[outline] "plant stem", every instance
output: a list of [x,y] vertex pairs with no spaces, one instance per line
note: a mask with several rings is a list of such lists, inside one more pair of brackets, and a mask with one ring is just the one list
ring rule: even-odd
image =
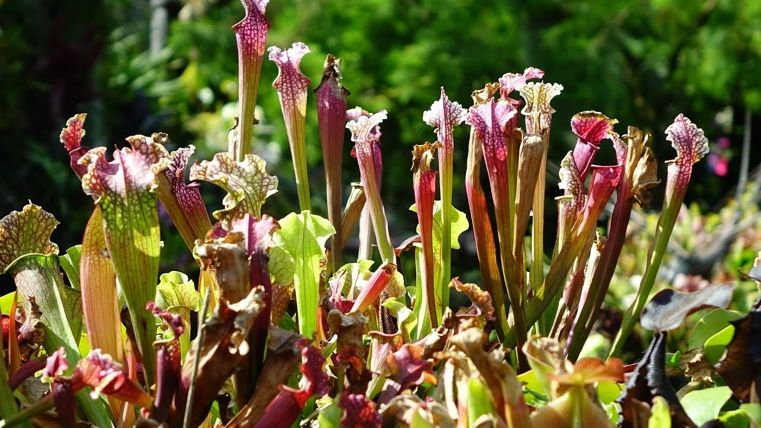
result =
[[652,289],[660,266],[666,251],[667,245],[678,214],[678,209],[681,205],[683,197],[678,199],[678,204],[674,204],[668,203],[659,219],[656,230],[656,234],[653,246],[634,301],[624,315],[621,327],[613,342],[608,358],[617,357],[622,350],[625,343],[632,331],[635,324],[638,320]]
[[24,408],[20,411],[1,420],[0,421],[0,428],[7,428],[22,424],[29,426],[29,419],[34,416],[50,409],[54,406],[53,398],[53,394],[48,394],[43,398],[33,403],[28,407]]
[[190,382],[184,414],[183,426],[188,427],[192,416],[192,406],[197,378],[201,359],[201,344],[203,340],[204,333],[203,324],[206,318],[209,306],[211,293],[211,289],[207,287],[204,299],[202,303],[199,319],[199,324],[198,333],[195,346],[195,355]]
[[544,244],[543,240],[544,224],[544,207],[546,187],[546,169],[548,149],[548,141],[544,141],[544,150],[535,188],[532,208],[533,212],[532,231],[532,264],[530,270],[530,285],[535,292],[542,284],[544,277]]
[[[575,325],[569,338],[570,344],[568,349],[567,356],[571,361],[575,361],[582,349],[592,329],[607,292],[619,258],[626,236],[626,231],[634,201],[625,189],[624,194],[620,195],[614,208],[611,218],[608,238],[603,251],[600,262],[593,276],[590,288],[590,294],[582,308]],[[624,182],[621,188],[628,189]]]

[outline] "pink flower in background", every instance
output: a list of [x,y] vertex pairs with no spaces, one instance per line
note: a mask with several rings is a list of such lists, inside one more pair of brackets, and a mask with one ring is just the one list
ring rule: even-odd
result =
[[707,162],[708,170],[717,176],[722,177],[728,175],[730,157],[731,153],[730,150],[731,142],[728,137],[719,137],[717,140],[708,156]]

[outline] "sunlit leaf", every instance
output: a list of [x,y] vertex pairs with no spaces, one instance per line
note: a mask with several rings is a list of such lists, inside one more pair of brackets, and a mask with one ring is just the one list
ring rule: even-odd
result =
[[131,147],[114,150],[114,161],[107,161],[105,146],[92,149],[81,158],[79,163],[87,166],[87,172],[82,178],[82,187],[85,193],[93,197],[102,214],[106,242],[122,292],[126,300],[148,383],[152,383],[155,369],[152,341],[155,331],[152,315],[146,311],[145,306],[148,301],[154,299],[159,266],[160,242],[160,232],[156,202],[157,198],[153,191],[158,187],[157,178],[169,165],[168,154],[162,143],[166,138],[166,134],[155,134],[151,137],[138,135],[127,138]]
[[681,402],[685,410],[694,423],[700,426],[709,421],[717,418],[721,409],[729,398],[733,395],[730,388],[726,386],[716,387],[691,391],[681,398]]
[[320,277],[324,261],[326,240],[334,233],[333,227],[328,220],[312,214],[308,211],[304,211],[299,214],[292,213],[279,221],[281,228],[275,235],[275,242],[289,253],[293,259],[295,264],[294,281],[296,295],[299,331],[303,336],[311,338],[315,332],[317,324],[317,310],[320,291]]
[[696,322],[687,338],[688,343],[687,345],[688,349],[695,349],[703,345],[707,339],[729,326],[731,321],[735,321],[743,317],[741,313],[721,308],[717,308],[709,311]]
[[164,310],[171,312],[180,316],[186,326],[185,330],[180,337],[181,355],[185,355],[189,349],[190,337],[190,319],[191,311],[199,311],[201,300],[200,294],[196,289],[193,281],[188,279],[187,275],[181,272],[173,271],[161,275],[157,290],[155,302],[158,307]]
[[277,192],[278,181],[277,177],[269,175],[266,171],[266,162],[258,156],[252,154],[246,155],[243,161],[235,161],[228,153],[217,153],[211,161],[204,161],[191,167],[190,174],[190,179],[210,182],[222,188],[228,192],[223,201],[224,209],[213,212],[216,219],[224,220],[232,220],[243,217],[247,213],[257,218],[261,216],[261,208],[267,197]]
[[653,399],[653,405],[651,409],[651,415],[648,421],[648,428],[671,428],[671,419],[670,410],[667,402],[662,397],[658,396]]

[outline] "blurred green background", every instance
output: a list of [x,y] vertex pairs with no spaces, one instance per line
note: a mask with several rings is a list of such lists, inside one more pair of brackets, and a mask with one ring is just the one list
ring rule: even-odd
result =
[[[267,44],[285,47],[298,40],[307,43],[313,52],[303,60],[302,69],[316,87],[327,52],[341,57],[345,86],[352,92],[348,103],[373,111],[388,109],[390,118],[383,125],[384,178],[382,191],[396,243],[413,233],[415,216],[407,210],[413,201],[409,168],[411,146],[436,137],[421,119],[444,85],[450,97],[468,107],[471,92],[507,72],[519,72],[529,65],[544,69],[547,81],[562,83],[566,90],[553,103],[556,109],[550,158],[559,161],[575,140],[568,126],[572,114],[584,110],[598,110],[618,119],[620,134],[631,124],[652,132],[654,151],[661,162],[674,156],[662,132],[681,111],[705,130],[714,150],[709,160],[698,164],[688,198],[705,210],[717,209],[737,181],[745,113],[749,113],[756,130],[761,107],[761,2],[754,0],[567,1],[385,0],[273,0],[266,10],[272,26]],[[243,9],[238,0],[108,0],[83,2],[70,0],[0,0],[0,179],[0,216],[20,207],[29,199],[50,211],[62,222],[54,237],[62,248],[78,243],[92,203],[69,168],[67,155],[57,139],[66,119],[77,112],[88,112],[86,145],[121,145],[127,135],[167,131],[174,145],[195,144],[198,158],[205,159],[226,148],[226,133],[236,113],[237,71],[235,39],[230,27],[242,17]],[[294,209],[296,198],[285,131],[275,91],[270,85],[278,72],[274,64],[265,60],[260,88],[257,153],[269,161],[268,170],[280,177],[280,191],[264,209],[278,217]],[[314,210],[324,215],[324,188],[313,96],[307,120]],[[464,126],[456,130],[455,206],[468,210],[462,186],[468,131]],[[169,265],[189,264],[189,257],[176,235],[166,234]],[[359,179],[347,142],[344,160],[345,183]],[[221,193],[203,185],[212,210],[221,206]],[[749,160],[752,166],[761,161],[761,150],[753,149]],[[612,149],[607,148],[600,156],[612,160]]]

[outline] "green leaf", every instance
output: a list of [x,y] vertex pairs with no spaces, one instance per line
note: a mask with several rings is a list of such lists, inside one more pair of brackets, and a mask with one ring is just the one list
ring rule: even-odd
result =
[[16,294],[16,292],[14,291],[0,297],[0,313],[9,314]]
[[[451,229],[451,235],[452,249],[460,249],[459,236],[469,228],[469,223],[465,213],[453,207],[452,213],[450,217]],[[442,228],[443,223],[442,216],[443,214],[442,203],[439,199],[434,202],[434,248],[440,252],[440,247]],[[417,213],[416,205],[414,203],[410,208],[411,211]]]
[[75,289],[80,289],[80,274],[79,274],[81,255],[82,245],[80,244],[68,248],[65,255],[59,257],[59,263],[66,274],[72,287]]
[[[57,255],[58,247],[50,241],[50,237],[58,222],[52,215],[36,205],[28,204],[20,212],[14,211],[0,221],[0,271],[12,273],[19,294],[19,302],[28,314],[31,309],[31,298],[33,298],[41,313],[40,317],[45,333],[43,345],[49,355],[63,347],[70,361],[75,362],[81,358],[78,350],[77,341],[71,329],[77,322],[70,323],[64,302],[64,286]],[[97,425],[110,425],[110,420],[102,400],[92,400],[85,391],[76,395],[78,402],[86,416]]]
[[153,314],[146,310],[146,303],[155,298],[161,245],[157,203],[157,197],[152,191],[158,187],[158,177],[169,165],[168,153],[161,143],[166,139],[166,134],[155,134],[151,137],[139,135],[126,138],[131,147],[114,151],[114,161],[108,161],[105,155],[106,147],[98,147],[90,150],[80,159],[79,163],[87,166],[87,173],[81,178],[84,192],[93,197],[101,210],[106,244],[113,263],[120,288],[126,300],[139,350],[143,360],[147,384],[153,384],[155,371],[155,351],[153,347],[155,336],[155,325]]
[[708,312],[699,319],[691,330],[688,336],[688,349],[695,349],[703,346],[704,342],[710,337],[729,326],[731,321],[737,320],[743,317],[741,313],[720,308],[718,308]]
[[543,383],[537,375],[535,370],[531,369],[517,376],[517,378],[524,386],[532,391],[531,395],[535,395],[535,393],[539,393],[548,397],[548,393],[545,388]]
[[599,381],[597,387],[597,391],[598,397],[602,404],[608,404],[614,402],[621,394],[625,389],[625,384],[620,384],[613,381]]
[[[0,418],[5,419],[17,413],[18,409],[15,398],[10,388],[9,383],[8,375],[5,362],[6,361],[2,346],[0,346]],[[30,426],[28,421],[23,424],[27,427]],[[7,312],[0,312],[0,314],[7,314]]]
[[181,272],[175,271],[161,274],[159,283],[157,287],[156,304],[162,309],[176,313],[182,314],[182,311],[199,311],[201,300],[200,294],[196,289],[193,281],[189,279],[187,275]]
[[336,232],[328,220],[312,214],[307,209],[299,214],[291,213],[280,221],[281,229],[275,234],[275,242],[293,257],[295,267],[294,276],[299,332],[303,337],[312,338],[316,329],[317,321],[317,308],[319,303],[320,285],[320,279],[324,264],[325,244],[328,238]]
[[701,426],[708,421],[717,418],[723,406],[732,395],[731,389],[725,386],[692,391],[687,394],[681,399],[681,403],[688,415],[697,426]]
[[656,396],[653,400],[653,405],[651,409],[651,415],[648,422],[648,428],[671,428],[671,417],[669,405],[664,398],[660,396]]
[[422,416],[420,411],[414,411],[411,418],[410,423],[410,428],[432,428],[435,426],[429,422]]
[[740,405],[740,409],[744,411],[749,417],[751,421],[757,425],[761,425],[761,404],[755,403],[746,403]]
[[242,217],[247,213],[257,218],[261,217],[261,208],[266,198],[277,192],[278,178],[270,175],[266,172],[266,161],[253,154],[246,154],[244,161],[236,161],[227,153],[217,153],[211,161],[204,161],[191,167],[189,179],[206,181],[215,184],[228,192],[223,201],[224,209],[213,212],[215,218],[231,220]]
[[[201,302],[201,295],[195,288],[194,282],[188,278],[186,274],[177,271],[161,274],[156,295],[155,302],[159,308],[180,315],[185,325],[185,329],[180,337],[180,342],[181,354],[184,358],[190,348],[190,319],[191,311],[199,311]],[[173,335],[172,331],[166,333]]]
[[721,358],[730,342],[731,342],[735,331],[735,326],[729,325],[706,340],[704,346],[704,355],[709,362],[714,364],[718,362]]
[[286,286],[293,283],[295,272],[295,265],[293,257],[284,249],[278,246],[274,246],[269,249],[268,270],[272,279],[272,283]]
[[319,427],[326,428],[339,428],[341,419],[343,412],[341,408],[338,406],[338,402],[327,396],[316,399],[318,414],[317,421]]
[[490,391],[478,377],[472,377],[468,379],[467,410],[468,426],[475,427],[475,423],[481,416],[485,415],[490,416],[490,420],[495,421],[497,420],[494,410]]
[[71,331],[73,336],[77,342],[81,335],[83,323],[83,317],[82,296],[80,291],[76,289],[62,285],[60,288],[61,297],[64,307],[64,311],[68,320]]
[[750,425],[750,419],[747,413],[746,413],[741,409],[735,409],[737,410],[728,411],[723,413],[719,416],[719,420],[724,428],[748,428]]
[[[441,251],[443,216],[442,202],[438,199],[434,204],[433,244],[435,265],[434,264],[435,291],[436,289],[437,306],[443,310],[441,301],[443,293],[449,293],[448,284],[448,278],[446,284],[442,284],[442,260]],[[461,211],[452,206],[451,215],[449,221],[451,225],[450,234],[451,249],[460,249],[459,236],[469,228],[469,223],[465,214]],[[414,203],[410,208],[411,211],[417,212]]]

